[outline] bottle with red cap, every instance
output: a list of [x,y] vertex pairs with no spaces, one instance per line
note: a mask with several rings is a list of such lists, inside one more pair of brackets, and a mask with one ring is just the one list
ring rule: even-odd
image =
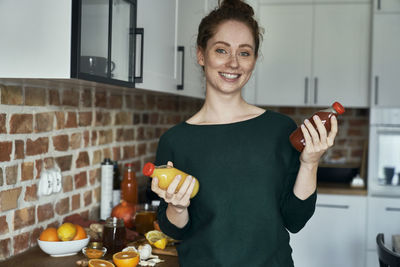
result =
[[126,163],[125,166],[123,181],[121,183],[121,199],[125,201],[135,205],[138,204],[138,186],[136,177],[135,173],[133,169],[133,164],[131,163]]
[[[337,116],[343,114],[345,111],[344,107],[338,102],[334,102],[331,107],[327,108],[328,109],[321,110],[315,113],[308,119],[316,129],[316,126],[313,119],[313,116],[318,115],[321,120],[322,123],[325,127],[327,131],[328,134],[331,128],[331,122],[330,120],[332,116]],[[289,137],[290,141],[294,148],[296,148],[301,153],[305,146],[305,140],[302,132],[300,127],[298,127]]]
[[[150,162],[149,162],[144,165],[144,166],[142,171],[145,176],[153,177],[157,177],[158,179],[158,185],[161,189],[166,190],[172,181],[177,175],[181,175],[181,179],[180,182],[177,187],[178,191],[185,180],[188,175],[188,174],[171,166],[167,165],[163,165],[157,166]],[[193,198],[197,193],[199,189],[199,184],[198,180],[194,177],[192,176],[195,180],[195,185],[190,197]]]

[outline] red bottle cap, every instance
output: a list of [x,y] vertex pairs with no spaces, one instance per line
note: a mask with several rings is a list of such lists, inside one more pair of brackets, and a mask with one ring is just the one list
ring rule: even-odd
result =
[[145,164],[142,170],[143,174],[146,176],[150,176],[152,175],[155,168],[155,165],[153,163],[149,162]]
[[131,167],[132,168],[133,167],[133,163],[127,163],[126,162],[125,167]]
[[345,112],[345,108],[338,102],[334,102],[332,106],[336,111],[339,115],[344,113]]

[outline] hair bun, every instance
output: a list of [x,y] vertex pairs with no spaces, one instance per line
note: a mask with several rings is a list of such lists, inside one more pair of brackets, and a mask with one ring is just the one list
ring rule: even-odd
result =
[[243,1],[241,0],[220,0],[219,3],[219,7],[222,9],[226,8],[231,9],[239,10],[239,11],[248,16],[252,16],[254,15],[254,11],[252,7]]

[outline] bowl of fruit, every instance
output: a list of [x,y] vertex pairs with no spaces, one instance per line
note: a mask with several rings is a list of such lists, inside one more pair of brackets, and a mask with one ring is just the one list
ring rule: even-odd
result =
[[42,251],[43,251],[51,256],[56,257],[68,256],[77,254],[82,248],[86,247],[89,242],[90,237],[87,236],[86,232],[83,227],[77,224],[67,223],[63,223],[59,228],[50,227],[44,230],[40,235],[38,240],[38,244]]

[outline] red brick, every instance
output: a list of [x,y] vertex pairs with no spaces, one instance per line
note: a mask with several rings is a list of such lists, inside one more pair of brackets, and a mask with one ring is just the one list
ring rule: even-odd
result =
[[99,203],[101,199],[101,189],[100,187],[96,187],[93,191],[94,199],[96,203]]
[[6,169],[6,180],[8,185],[13,185],[17,183],[18,175],[18,165],[13,165],[15,166],[7,166]]
[[69,202],[69,198],[67,197],[60,200],[56,203],[55,210],[58,215],[63,215],[69,212],[70,210]]
[[91,126],[92,120],[92,112],[79,112],[79,126]]
[[55,111],[56,121],[56,128],[57,130],[62,129],[66,128],[65,127],[65,116],[64,112],[58,111],[56,113]]
[[88,131],[86,131],[83,133],[84,147],[88,147],[89,146],[90,138],[90,132]]
[[92,202],[92,191],[87,191],[85,192],[84,193],[84,205],[85,207],[89,206]]
[[50,90],[49,91],[49,105],[53,105],[58,106],[60,105],[60,95],[58,90],[56,89],[52,89]]
[[35,115],[36,126],[35,127],[35,132],[48,132],[53,130],[54,114],[53,112],[47,112],[43,113],[39,113]]
[[117,161],[121,159],[121,148],[119,147],[113,147],[113,157],[112,157],[114,161]]
[[0,114],[0,133],[7,133],[6,126],[6,114]]
[[85,150],[84,152],[80,152],[76,161],[76,167],[79,168],[85,167],[90,165],[89,156],[87,152]]
[[141,170],[141,161],[139,160],[134,161],[132,162],[133,166],[133,170],[136,172],[140,172]]
[[110,108],[115,109],[121,109],[122,107],[122,95],[111,94],[110,99]]
[[46,91],[44,88],[40,88],[26,87],[25,90],[25,105],[30,106],[45,106],[46,104]]
[[22,87],[18,86],[6,86],[2,85],[1,87],[0,85],[1,95],[1,104],[16,105],[22,105],[23,103],[23,94]]
[[132,123],[131,117],[132,119],[132,117],[130,113],[126,112],[117,112],[115,116],[115,125],[131,125]]
[[57,228],[61,225],[60,224],[58,221],[54,221],[54,222],[47,224],[46,228],[51,228],[49,227]]
[[97,131],[92,131],[91,144],[92,146],[96,146],[97,144]]
[[140,124],[141,120],[141,118],[140,114],[135,114],[137,113],[133,114],[133,124],[135,125]]
[[57,164],[62,172],[67,171],[69,171],[71,169],[72,159],[72,155],[66,155],[68,156],[63,156],[55,158],[55,160]]
[[3,186],[4,182],[3,174],[3,170],[4,169],[0,168],[0,186]]
[[33,205],[32,207],[22,208],[24,209],[16,210],[14,213],[14,230],[16,230],[35,224],[35,208]]
[[98,169],[90,170],[89,175],[90,185],[93,185],[97,182],[95,181],[100,182],[101,173],[100,168],[96,168]]
[[35,161],[36,175],[37,173],[36,178],[40,178],[41,173],[43,166],[44,162],[43,164],[43,160],[39,159]]
[[12,150],[12,142],[11,142],[5,141],[7,142],[0,142],[0,162],[9,161],[11,160],[11,155],[10,157]]
[[159,114],[157,113],[153,113],[151,114],[150,115],[150,124],[155,125],[153,124],[158,124],[159,120]]
[[137,148],[138,152],[138,156],[141,156],[146,154],[146,150],[147,144],[145,143],[141,143],[143,144],[138,144]]
[[83,172],[79,173],[74,176],[75,184],[75,189],[81,188],[86,186],[87,184],[87,176],[86,172]]
[[84,220],[88,220],[89,218],[89,211],[87,210],[88,211],[84,211],[80,213],[80,215]]
[[8,218],[5,216],[0,216],[0,235],[1,235],[5,234],[9,232],[9,227],[6,219]]
[[48,220],[54,218],[54,214],[53,205],[52,203],[46,203],[48,204],[44,204],[37,207],[37,214],[38,222],[42,222],[46,220]]
[[139,110],[143,110],[147,107],[146,106],[145,100],[143,95],[139,94],[135,95],[134,94],[133,101],[134,101],[133,104],[135,109]]
[[28,133],[32,133],[33,129],[33,115],[31,114],[14,114],[11,116],[10,123],[10,133],[13,134]]
[[82,91],[81,96],[81,102],[83,107],[92,107],[92,93],[90,89],[86,89]]
[[67,119],[65,124],[65,128],[76,128],[78,126],[77,123],[77,117],[76,112],[68,112],[67,115]]
[[63,190],[64,194],[65,192],[69,192],[73,190],[73,181],[72,176],[64,176],[62,181],[63,185]]
[[21,179],[22,181],[31,180],[33,179],[34,163],[32,162],[25,162],[21,163]]
[[111,124],[111,116],[109,112],[103,112],[99,111],[95,113],[95,126],[107,126]]
[[39,138],[34,141],[33,140],[29,138],[27,141],[26,146],[26,154],[29,156],[44,154],[48,152],[49,145],[49,141],[48,137],[43,137]]
[[14,255],[22,252],[28,249],[30,244],[29,245],[30,237],[30,233],[28,232],[21,234],[13,237],[14,245],[13,244],[14,250]]
[[44,159],[44,163],[45,169],[51,169],[55,167],[54,158],[52,157],[48,157]]
[[37,240],[40,236],[41,232],[44,230],[43,227],[37,227],[39,228],[35,228],[31,233],[30,238],[30,246],[32,247],[37,245]]
[[15,149],[15,159],[24,159],[25,157],[25,148],[24,141],[22,140],[16,140],[14,141]]
[[67,151],[69,146],[69,139],[68,135],[57,135],[59,136],[54,136],[52,137],[54,148],[57,151]]
[[134,158],[135,156],[135,147],[134,145],[132,146],[124,146],[123,149],[123,159],[127,159]]
[[361,149],[353,149],[351,152],[351,157],[356,157],[361,158],[363,154],[363,150]]
[[362,129],[356,128],[351,128],[347,130],[347,136],[363,136],[363,134],[361,130]]
[[26,188],[24,200],[26,202],[30,202],[38,200],[37,193],[37,186],[38,185],[34,184],[30,186],[26,186]]
[[75,194],[77,195],[73,195],[72,198],[71,207],[71,211],[75,210],[80,208],[80,194]]
[[95,95],[95,107],[101,107],[106,108],[107,106],[107,93],[105,92],[96,92]]
[[6,239],[0,240],[0,260],[3,260],[7,258],[11,255],[11,249],[10,251],[11,246],[11,242],[10,238],[8,238]]
[[72,89],[67,89],[63,90],[62,100],[62,104],[68,106],[73,106],[77,107],[79,104],[79,91]]
[[110,128],[110,130],[103,130],[99,131],[99,145],[109,144],[113,142],[113,132]]
[[149,148],[148,152],[151,153],[155,153],[157,151],[158,143],[159,142],[152,142],[149,144]]
[[146,108],[147,110],[151,110],[155,109],[156,105],[156,99],[155,95],[153,95],[147,94],[146,97]]
[[136,129],[136,140],[141,141],[145,140],[145,129],[142,127],[140,127]]
[[94,166],[98,165],[100,164],[102,159],[102,155],[101,150],[95,150],[97,151],[93,151],[92,164]]
[[109,148],[104,148],[102,152],[103,153],[103,157],[106,158],[112,158],[112,156],[111,149]]
[[147,113],[143,113],[142,116],[142,123],[144,124],[148,124],[149,122],[149,114]]
[[70,144],[70,148],[73,149],[77,149],[81,147],[82,138],[82,134],[80,133],[73,133],[71,136]]

